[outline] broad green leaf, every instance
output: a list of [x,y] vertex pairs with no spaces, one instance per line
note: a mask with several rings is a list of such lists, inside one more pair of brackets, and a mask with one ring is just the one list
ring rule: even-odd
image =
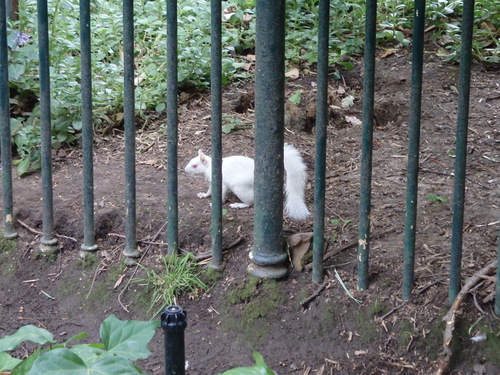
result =
[[38,375],[42,374],[59,375],[87,375],[89,374],[87,366],[80,357],[68,349],[60,348],[62,349],[56,349],[45,353],[36,359],[27,375]]
[[236,125],[237,124],[231,123],[227,124],[222,127],[222,132],[226,133],[224,134],[229,134],[231,131],[235,129]]
[[160,102],[156,107],[156,109],[155,107],[156,112],[162,112],[164,111],[166,107],[166,103],[162,102]]
[[20,327],[14,334],[3,337],[0,341],[0,352],[12,350],[24,341],[28,341],[42,345],[46,343],[55,343],[55,341],[52,334],[46,330],[32,325],[25,325],[27,326]]
[[294,104],[296,105],[300,104],[301,100],[301,96],[302,92],[301,90],[296,90],[294,94],[292,94],[288,100]]
[[266,365],[264,360],[262,356],[259,352],[255,351],[254,350],[253,354],[256,364],[255,366],[251,367],[241,367],[229,370],[219,375],[275,375],[275,373]]
[[18,175],[21,176],[26,173],[30,165],[30,160],[27,158],[26,158],[22,160],[21,161],[18,165],[17,168]]
[[112,374],[136,375],[143,374],[141,370],[135,367],[133,363],[122,357],[109,355],[101,358],[92,365],[89,370],[89,375]]
[[11,370],[21,362],[23,362],[19,359],[15,358],[11,356],[5,352],[0,352],[0,371]]
[[99,344],[100,348],[95,345],[84,344],[82,345],[75,345],[71,347],[71,351],[73,352],[81,358],[87,366],[91,366],[100,356],[104,356],[107,352],[102,349],[104,346],[103,344]]
[[8,69],[9,78],[14,81],[18,81],[25,71],[25,66],[22,64],[9,64]]
[[22,361],[19,365],[15,367],[14,371],[13,371],[15,375],[26,375],[31,369],[34,363],[38,357],[42,354],[42,350],[38,349],[37,349],[27,358]]
[[151,321],[145,322],[129,320],[130,321],[121,321],[112,314],[102,322],[100,329],[101,338],[106,348],[111,352],[134,361],[138,359],[146,359],[151,353],[147,347],[160,323],[159,321]]

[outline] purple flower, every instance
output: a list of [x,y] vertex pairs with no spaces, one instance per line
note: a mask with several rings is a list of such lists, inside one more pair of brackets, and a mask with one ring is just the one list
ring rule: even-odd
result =
[[17,35],[14,41],[18,46],[22,46],[28,43],[31,37],[30,35],[21,32],[17,32]]

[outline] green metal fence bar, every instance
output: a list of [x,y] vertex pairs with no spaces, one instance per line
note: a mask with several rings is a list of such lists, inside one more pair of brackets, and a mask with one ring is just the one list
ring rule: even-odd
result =
[[41,135],[41,150],[42,158],[41,162],[42,180],[42,221],[42,237],[40,241],[40,251],[47,253],[51,253],[57,250],[58,241],[53,232],[54,223],[53,216],[53,195],[52,172],[51,141],[51,110],[50,87],[50,70],[48,18],[47,0],[38,0],[37,4],[38,18],[39,55],[40,109]]
[[212,234],[212,259],[210,265],[215,268],[221,267],[222,261],[222,175],[222,36],[221,29],[222,15],[221,0],[212,0],[211,3],[211,118],[212,172],[212,216],[211,220]]
[[133,0],[123,0],[123,42],[124,64],[124,124],[125,146],[125,206],[126,210],[125,229],[126,242],[123,254],[127,263],[132,263],[134,258],[138,258],[139,254],[137,249],[136,230],[136,180],[135,157],[135,96],[134,91],[135,87],[134,82],[134,7]]
[[461,267],[463,232],[466,170],[467,140],[469,109],[470,87],[472,52],[472,46],[474,15],[474,0],[465,0],[463,6],[462,33],[461,41],[460,62],[458,103],[457,121],[456,146],[453,210],[452,231],[451,250],[450,273],[449,302],[452,304],[461,288]]
[[255,96],[255,187],[254,245],[252,251],[252,262],[248,271],[255,276],[265,278],[279,278],[286,275],[288,269],[282,264],[287,260],[287,255],[283,250],[283,188],[284,166],[283,162],[284,124],[284,74],[285,0],[256,0],[256,73]]
[[81,247],[81,256],[97,251],[98,246],[95,242],[94,213],[94,189],[93,166],[93,127],[92,104],[92,87],[91,64],[90,7],[90,0],[80,0],[80,32],[81,54],[81,82],[82,104],[82,139],[83,161],[83,193],[84,215],[84,241]]
[[3,237],[7,239],[13,239],[17,237],[14,227],[13,218],[13,200],[12,177],[11,133],[10,126],[9,80],[8,71],[7,23],[6,20],[6,6],[5,2],[0,1],[0,88],[1,92],[0,97],[0,112],[1,152],[2,174],[3,233]]
[[422,92],[422,83],[424,40],[425,18],[425,0],[415,0],[414,23],[412,54],[412,68],[410,102],[409,129],[408,160],[407,173],[406,208],[404,252],[403,271],[403,300],[410,300],[414,282],[414,267],[415,251],[417,204],[420,137],[421,104]]
[[494,309],[496,315],[500,317],[500,276],[499,278],[500,270],[500,228],[499,230],[498,245],[497,264],[497,268],[496,289],[496,293]]
[[365,44],[364,61],[363,94],[363,127],[362,144],[361,167],[360,206],[358,250],[358,289],[365,290],[368,288],[368,271],[370,240],[371,184],[372,172],[373,119],[374,117],[374,87],[375,65],[376,29],[377,0],[366,0]]
[[178,154],[178,146],[177,142],[178,134],[178,111],[177,104],[178,90],[177,25],[177,1],[169,0],[167,3],[167,201],[167,230],[168,254],[177,254],[178,250],[178,178],[177,174]]
[[329,0],[320,0],[318,12],[319,16],[318,46],[317,83],[316,116],[316,145],[315,168],[314,215],[313,234],[313,262],[312,281],[318,283],[322,281],[323,277],[324,236],[325,204],[326,147],[328,119],[328,63],[329,41],[329,15],[330,5]]

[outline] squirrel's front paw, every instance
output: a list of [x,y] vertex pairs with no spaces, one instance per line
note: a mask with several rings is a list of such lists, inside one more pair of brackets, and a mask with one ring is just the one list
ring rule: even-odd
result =
[[206,198],[210,196],[210,194],[200,192],[200,193],[197,194],[198,198],[203,199],[201,198]]

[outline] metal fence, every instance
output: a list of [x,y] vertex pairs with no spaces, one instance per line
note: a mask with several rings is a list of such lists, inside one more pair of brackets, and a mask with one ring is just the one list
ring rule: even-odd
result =
[[[285,0],[257,0],[255,119],[255,207],[253,257],[249,272],[257,276],[277,278],[285,276],[287,255],[283,249],[283,172],[284,105]],[[425,7],[425,0],[415,0],[409,128],[403,280],[403,300],[411,299],[414,279],[420,128]],[[470,86],[472,35],[474,16],[474,0],[464,0],[456,140],[456,154],[451,253],[449,298],[452,302],[460,291],[468,117]],[[370,220],[374,99],[375,53],[377,0],[366,0],[366,17],[363,95],[363,118],[358,259],[358,289],[368,289],[370,243]],[[319,16],[314,211],[313,265],[312,282],[320,282],[323,278],[325,199],[325,172],[327,113],[329,22],[329,0],[319,0]],[[212,267],[217,268],[222,265],[222,83],[221,0],[211,0],[211,82],[212,202]],[[130,261],[139,256],[136,244],[136,201],[134,97],[134,29],[133,0],[123,0],[123,11],[125,167],[126,173],[125,200],[126,212],[124,256]],[[83,173],[84,219],[84,242],[81,246],[82,255],[93,254],[97,249],[94,228],[92,99],[90,0],[80,0],[80,15]],[[40,105],[42,169],[43,232],[39,249],[44,252],[57,251],[58,244],[53,229],[50,78],[50,66],[47,0],[38,0]],[[167,197],[167,234],[169,255],[178,253],[178,205],[177,156],[178,117],[177,108],[178,93],[177,70],[177,1],[167,1]],[[10,127],[6,1],[0,1],[0,108],[4,238],[14,240],[17,236],[13,220],[12,168]],[[500,278],[497,278],[495,310],[500,316]]]

